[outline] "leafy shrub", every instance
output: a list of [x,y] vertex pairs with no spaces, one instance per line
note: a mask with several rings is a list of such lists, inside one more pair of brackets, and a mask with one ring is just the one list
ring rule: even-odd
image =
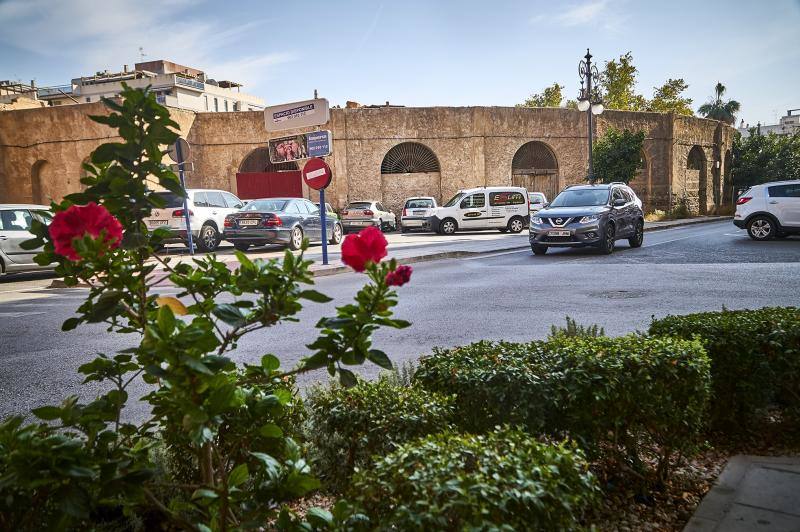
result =
[[483,435],[436,434],[407,444],[377,462],[370,468],[355,475],[351,491],[353,500],[379,529],[416,530],[484,530],[489,529],[522,530],[557,530],[575,527],[584,511],[594,500],[597,490],[594,479],[581,452],[575,445],[566,442],[556,445],[541,443],[519,430],[499,429]]
[[605,334],[604,328],[600,327],[596,324],[585,326],[579,324],[572,318],[566,315],[566,326],[564,327],[551,326],[551,332],[548,338],[552,339],[565,336],[568,337],[593,337],[604,336]]
[[545,410],[550,402],[545,370],[537,371],[538,365],[532,362],[532,354],[539,353],[538,344],[526,344],[483,341],[447,350],[435,348],[432,355],[421,359],[413,378],[414,383],[434,392],[456,396],[457,420],[459,427],[468,432],[480,432],[490,430],[497,425],[505,424],[522,425],[531,431],[538,432],[544,428]]
[[702,339],[711,359],[712,388],[711,419],[713,427],[729,429],[745,426],[750,418],[773,401],[796,410],[800,406],[800,309],[789,307],[700,313],[682,316],[671,316],[653,321],[650,327],[650,334],[666,334],[687,338],[698,337]]
[[343,491],[355,468],[370,467],[373,455],[385,455],[392,451],[400,444],[436,432],[449,429],[454,412],[452,398],[395,383],[395,378],[383,376],[375,382],[360,381],[355,387],[345,388],[337,386],[316,389],[309,394],[307,401],[310,421],[308,434],[315,471],[330,489]]
[[428,389],[456,395],[457,423],[466,430],[485,430],[489,423],[520,423],[532,432],[560,436],[567,435],[582,442],[593,453],[606,453],[609,458],[641,467],[642,454],[650,454],[657,460],[659,477],[666,476],[670,459],[675,452],[690,450],[701,428],[709,389],[709,361],[698,341],[632,335],[619,338],[558,336],[550,341],[519,344],[481,342],[449,351],[439,351],[421,361],[414,380]]

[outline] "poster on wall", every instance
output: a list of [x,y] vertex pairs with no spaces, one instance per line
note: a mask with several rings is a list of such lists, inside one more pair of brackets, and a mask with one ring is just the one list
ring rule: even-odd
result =
[[324,157],[330,155],[331,151],[331,132],[326,130],[271,139],[268,144],[269,148],[270,161],[274,164],[283,163],[305,159],[312,157]]

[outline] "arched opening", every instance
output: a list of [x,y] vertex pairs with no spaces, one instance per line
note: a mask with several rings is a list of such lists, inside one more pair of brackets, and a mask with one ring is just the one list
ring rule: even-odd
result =
[[650,161],[644,149],[640,151],[640,162],[633,179],[629,182],[629,186],[635,191],[637,195],[642,201],[646,211],[651,209],[650,201],[652,192],[651,171]]
[[386,153],[381,164],[381,200],[389,209],[398,212],[402,209],[404,200],[411,196],[433,196],[441,203],[441,174],[439,160],[430,148],[418,142],[404,142],[393,147]]
[[31,175],[31,202],[35,204],[44,204],[48,203],[45,193],[45,189],[47,182],[47,174],[50,164],[45,160],[39,160],[32,166]]
[[708,200],[709,196],[708,191],[708,184],[706,157],[704,151],[700,146],[695,145],[690,149],[687,159],[687,189],[692,192],[697,189],[698,205],[698,210],[700,214],[707,214],[708,210]]
[[523,187],[530,191],[543,192],[547,197],[551,201],[560,191],[557,159],[552,149],[542,141],[531,141],[521,146],[516,152],[512,160],[512,185]]
[[723,164],[723,194],[722,203],[725,205],[729,205],[734,202],[733,193],[733,186],[731,169],[732,165],[732,153],[730,149],[725,152]]
[[301,173],[296,162],[291,162],[275,164],[270,161],[268,147],[260,147],[250,152],[240,164],[236,177],[237,195],[242,199],[252,199],[272,197],[302,197],[302,184]]

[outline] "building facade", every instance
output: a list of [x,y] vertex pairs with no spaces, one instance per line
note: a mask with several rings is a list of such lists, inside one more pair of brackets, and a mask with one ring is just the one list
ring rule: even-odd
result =
[[[377,199],[395,211],[400,209],[404,198],[411,195],[431,195],[443,202],[464,187],[514,184],[546,192],[550,199],[566,185],[583,182],[588,172],[587,122],[585,114],[574,110],[555,108],[464,107],[405,108],[394,107],[332,109],[330,122],[322,127],[333,132],[333,155],[327,159],[335,174],[326,198],[336,207],[343,207],[350,200]],[[682,203],[694,212],[708,213],[729,202],[728,169],[733,128],[717,121],[671,114],[607,111],[595,119],[597,137],[610,127],[645,131],[646,138],[642,155],[642,167],[632,185],[642,198],[647,210],[668,210]],[[116,140],[113,130],[91,121],[88,116],[105,112],[101,103],[0,112],[0,201],[45,203],[81,189],[82,164],[99,144]],[[300,175],[303,161],[275,165],[269,162],[267,143],[272,136],[266,132],[262,111],[215,113],[172,109],[172,115],[191,147],[194,170],[186,174],[190,186],[240,191],[297,190],[297,194],[316,200],[316,193],[303,185]],[[271,135],[277,137],[306,131],[290,131]]]
[[762,125],[759,123],[754,128],[742,121],[737,131],[744,137],[748,137],[753,129],[759,134],[766,135],[771,133],[779,135],[789,135],[800,132],[800,108],[787,110],[787,114],[780,119],[778,124],[770,125]]

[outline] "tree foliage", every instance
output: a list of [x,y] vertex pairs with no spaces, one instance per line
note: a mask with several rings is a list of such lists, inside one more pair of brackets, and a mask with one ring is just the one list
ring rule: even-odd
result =
[[778,135],[771,133],[764,135],[759,134],[754,127],[747,138],[737,134],[732,144],[732,163],[731,174],[734,184],[738,187],[743,187],[780,180],[789,180],[800,179],[800,131],[790,135]]
[[536,93],[527,98],[523,104],[518,104],[517,107],[560,107],[563,99],[562,91],[565,87],[557,83],[553,83],[553,85],[546,87],[542,93]]
[[691,107],[693,100],[690,98],[682,97],[682,93],[688,88],[688,84],[682,78],[674,79],[669,78],[661,87],[655,87],[653,97],[647,104],[647,110],[653,112],[670,112],[682,115],[692,116],[693,114]]
[[600,75],[600,86],[605,107],[611,109],[638,111],[645,110],[647,105],[646,99],[635,92],[636,80],[638,69],[634,66],[632,53],[628,52],[616,60],[606,61],[605,66]]
[[633,132],[627,129],[620,131],[610,127],[602,138],[598,139],[593,148],[594,172],[595,180],[599,182],[621,182],[628,183],[635,178],[636,170],[642,167],[642,151],[645,135],[643,131]]
[[723,97],[727,89],[722,83],[718,82],[715,87],[715,96],[710,100],[699,108],[698,112],[705,117],[708,118],[722,121],[730,125],[735,124],[736,116],[740,109],[740,102],[733,100],[724,100]]

